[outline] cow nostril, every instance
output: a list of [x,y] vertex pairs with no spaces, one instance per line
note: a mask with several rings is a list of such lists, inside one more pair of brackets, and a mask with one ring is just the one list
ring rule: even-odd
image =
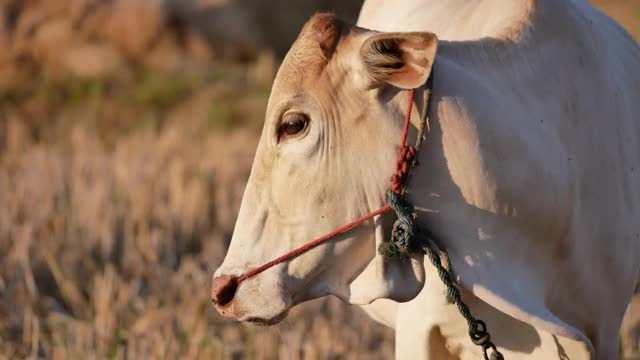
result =
[[235,295],[238,285],[237,278],[231,276],[225,275],[213,278],[212,291],[212,302],[217,305],[223,306],[231,302]]

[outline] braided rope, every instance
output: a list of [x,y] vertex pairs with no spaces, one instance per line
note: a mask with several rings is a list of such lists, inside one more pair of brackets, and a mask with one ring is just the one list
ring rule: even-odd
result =
[[390,190],[388,196],[390,206],[396,213],[398,217],[394,224],[390,240],[381,243],[377,251],[386,258],[397,258],[404,257],[411,253],[420,252],[426,255],[436,270],[440,279],[446,288],[446,298],[448,303],[455,304],[459,312],[467,322],[470,337],[473,343],[482,348],[484,360],[504,360],[503,355],[498,351],[489,334],[485,323],[473,317],[469,308],[464,302],[453,278],[451,270],[445,267],[442,263],[437,245],[429,235],[421,234],[422,242],[416,241],[417,227],[415,223],[415,213],[414,206],[400,195]]
[[[439,255],[429,243],[434,241],[430,237],[426,244],[421,246],[421,250],[429,259],[438,272],[438,276],[446,287],[446,298],[449,303],[455,304],[460,314],[464,317],[467,322],[469,330],[469,335],[473,343],[482,348],[483,354],[485,360],[504,360],[503,356],[497,349],[495,345],[491,340],[490,335],[484,322],[473,317],[468,307],[463,301],[460,292],[452,278],[451,271],[443,266]],[[491,355],[487,355],[489,351]]]
[[[473,343],[482,348],[484,360],[504,360],[503,356],[497,349],[493,342],[484,322],[473,317],[469,308],[464,302],[453,278],[451,270],[443,265],[440,256],[440,250],[430,235],[422,234],[422,242],[415,240],[418,230],[415,222],[416,214],[414,205],[405,199],[404,195],[406,191],[407,183],[410,173],[416,164],[415,158],[416,152],[415,148],[406,145],[406,129],[408,125],[414,93],[410,92],[409,106],[405,123],[405,131],[402,142],[398,150],[398,158],[396,164],[396,170],[390,180],[391,188],[387,193],[388,203],[397,215],[397,220],[394,222],[390,239],[380,244],[377,251],[386,258],[398,258],[407,256],[411,253],[420,252],[427,256],[437,271],[439,277],[446,289],[446,298],[448,303],[455,304],[459,312],[467,322],[469,335]],[[426,110],[423,114],[422,121],[417,140],[418,145],[422,142],[428,113],[430,92],[430,84],[427,83],[426,103],[425,104]]]
[[393,226],[391,236],[391,240],[382,242],[377,249],[379,253],[386,258],[399,258],[407,256],[409,253],[414,252],[419,249],[412,248],[413,240],[416,228],[414,223],[415,213],[413,205],[403,200],[401,196],[390,190],[387,194],[390,206],[396,213],[398,217]]

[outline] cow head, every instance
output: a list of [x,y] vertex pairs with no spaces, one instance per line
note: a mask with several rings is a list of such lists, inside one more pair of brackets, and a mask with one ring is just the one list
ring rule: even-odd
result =
[[214,275],[212,297],[215,306],[222,315],[240,320],[273,323],[281,319],[290,307],[303,301],[331,294],[353,304],[367,304],[378,298],[406,301],[416,296],[423,286],[424,272],[421,257],[387,260],[376,254],[377,245],[388,238],[395,215],[385,214],[294,259],[274,267],[242,283],[237,288],[231,284],[231,279],[303,244],[384,205],[402,128],[408,93],[404,90],[421,86],[429,77],[437,45],[436,36],[430,33],[377,33],[345,24],[332,15],[320,14],[313,17],[305,26],[281,65],[273,86],[262,134],[229,249],[224,262]]

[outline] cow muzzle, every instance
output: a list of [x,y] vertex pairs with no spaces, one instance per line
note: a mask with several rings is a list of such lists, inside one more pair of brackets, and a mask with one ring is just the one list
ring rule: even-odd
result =
[[211,301],[217,312],[224,317],[235,320],[263,325],[272,325],[282,320],[286,315],[291,303],[289,292],[285,290],[283,280],[275,274],[267,274],[244,282],[238,281],[238,277],[231,272],[225,272],[215,273],[212,280],[211,295]]

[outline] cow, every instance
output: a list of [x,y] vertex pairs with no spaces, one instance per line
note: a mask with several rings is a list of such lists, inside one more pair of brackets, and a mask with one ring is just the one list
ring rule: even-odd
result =
[[[640,47],[619,25],[583,0],[411,0],[396,2],[367,0],[356,26],[325,13],[310,18],[284,59],[273,84],[264,125],[228,252],[213,278],[212,299],[217,312],[230,319],[270,325],[282,320],[293,305],[329,294],[361,307],[376,320],[395,329],[397,359],[482,359],[482,352],[468,337],[466,322],[443,296],[444,288],[429,260],[417,253],[389,260],[375,250],[387,240],[396,214],[386,212],[326,243],[231,287],[234,278],[384,205],[411,89],[415,89],[416,105],[410,115],[409,139],[415,142],[421,117],[428,116],[428,127],[405,196],[415,205],[418,228],[427,229],[446,254],[463,299],[476,317],[485,321],[500,352],[508,359],[615,359],[618,353],[620,324],[640,273]],[[430,76],[433,84],[430,107],[420,105]]]

